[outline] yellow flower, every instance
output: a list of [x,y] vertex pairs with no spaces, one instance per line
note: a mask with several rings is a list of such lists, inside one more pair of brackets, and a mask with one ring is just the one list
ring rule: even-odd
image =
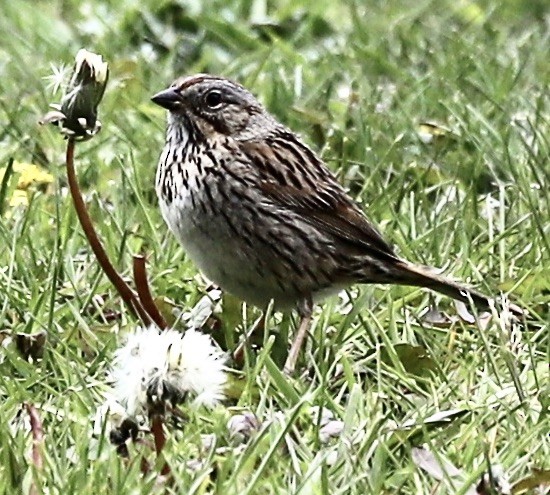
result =
[[24,163],[15,161],[13,165],[13,172],[20,174],[18,180],[17,189],[22,190],[27,190],[30,186],[41,185],[46,185],[52,183],[54,179],[52,175],[39,166],[31,163]]
[[18,206],[27,206],[28,204],[28,196],[26,191],[20,190],[15,190],[13,193],[11,198],[9,202],[9,206],[13,208],[17,207]]
[[[46,186],[54,181],[53,176],[40,166],[30,163],[19,162],[15,161],[13,164],[12,172],[18,175],[17,185],[10,199],[9,204],[10,207],[24,206],[28,205],[28,191],[38,186]],[[1,183],[7,170],[4,168],[0,170],[0,183]]]

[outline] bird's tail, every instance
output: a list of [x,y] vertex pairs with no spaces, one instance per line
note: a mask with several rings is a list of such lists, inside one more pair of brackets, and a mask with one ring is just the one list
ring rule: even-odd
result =
[[[444,276],[434,272],[433,268],[418,265],[402,260],[395,260],[391,270],[387,273],[383,279],[377,279],[376,282],[394,284],[415,286],[427,288],[468,304],[472,302],[478,309],[483,310],[490,309],[493,302],[495,302],[495,298],[486,295],[472,288],[454,281]],[[527,313],[518,305],[508,302],[506,306],[509,312],[516,317],[525,317]]]
[[471,300],[478,309],[488,309],[493,298],[487,296],[476,290],[456,282],[436,273],[430,268],[417,265],[404,261],[400,261],[397,265],[396,275],[401,279],[397,283],[414,286],[425,287],[468,304]]

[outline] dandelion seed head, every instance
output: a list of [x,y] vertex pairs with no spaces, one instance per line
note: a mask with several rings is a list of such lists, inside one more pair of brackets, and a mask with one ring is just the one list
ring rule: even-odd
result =
[[223,390],[226,380],[224,353],[216,347],[209,336],[192,329],[183,334],[173,330],[160,330],[154,327],[140,328],[128,336],[127,341],[116,353],[112,376],[115,383],[113,393],[117,401],[124,406],[130,416],[134,416],[144,412],[150,402],[165,401],[180,402],[189,394],[194,396],[193,404],[213,407],[224,398]]
[[122,422],[126,419],[127,413],[124,407],[117,402],[115,398],[108,394],[105,399],[105,401],[97,410],[93,422],[93,434],[97,436],[102,433],[105,424],[106,431],[110,431],[114,428],[118,428]]

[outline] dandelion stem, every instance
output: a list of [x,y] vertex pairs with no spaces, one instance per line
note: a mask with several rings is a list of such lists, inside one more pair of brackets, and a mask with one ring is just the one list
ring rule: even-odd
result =
[[[161,454],[166,442],[166,439],[163,422],[163,416],[159,414],[153,414],[150,416],[151,426],[151,431],[153,435],[157,456],[158,458]],[[171,472],[169,464],[165,462],[161,470],[161,475],[167,475]]]
[[145,261],[145,257],[140,255],[135,255],[133,258],[133,272],[138,296],[141,304],[150,317],[160,329],[165,329],[169,326],[158,309],[151,294],[148,282]]
[[100,265],[104,272],[115,287],[124,301],[133,313],[137,315],[145,325],[149,325],[152,319],[142,306],[135,293],[122,278],[110,261],[102,244],[94,228],[83,199],[80,190],[74,167],[74,156],[75,140],[69,137],[68,141],[66,155],[66,166],[69,186],[76,212],[87,239]]

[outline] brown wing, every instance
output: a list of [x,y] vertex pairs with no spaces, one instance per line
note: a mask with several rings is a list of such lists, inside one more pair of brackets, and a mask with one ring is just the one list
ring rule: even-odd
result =
[[323,162],[291,133],[286,133],[268,139],[262,142],[250,142],[242,143],[241,150],[258,170],[261,178],[260,186],[265,195],[282,208],[296,212],[302,219],[320,230],[332,235],[358,253],[395,261],[399,260],[393,249],[364,215],[356,203],[349,197]]

